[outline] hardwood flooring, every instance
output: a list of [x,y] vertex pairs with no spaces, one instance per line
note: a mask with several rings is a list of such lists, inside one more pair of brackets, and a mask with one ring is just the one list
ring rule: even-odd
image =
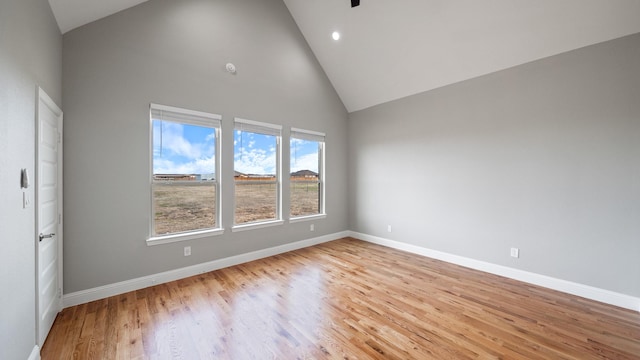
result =
[[42,359],[391,359],[640,359],[640,313],[627,310],[353,239],[348,238],[339,240],[65,309],[59,315],[41,352]]

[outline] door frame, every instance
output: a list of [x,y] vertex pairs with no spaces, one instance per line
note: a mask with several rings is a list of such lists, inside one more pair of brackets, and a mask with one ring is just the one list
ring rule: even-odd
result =
[[40,116],[41,106],[46,106],[56,115],[58,123],[58,166],[57,170],[58,192],[58,223],[56,235],[58,247],[57,251],[58,255],[57,267],[58,285],[57,293],[58,303],[57,301],[58,312],[62,311],[63,305],[63,225],[63,120],[63,112],[42,88],[38,87],[36,108],[35,125],[35,160],[34,183],[35,225],[34,233],[35,253],[35,277],[36,291],[35,295],[36,327],[35,338],[37,346],[42,347],[46,338],[40,339],[41,324],[40,307],[40,294],[39,243],[39,184],[40,180],[39,167],[39,158]]

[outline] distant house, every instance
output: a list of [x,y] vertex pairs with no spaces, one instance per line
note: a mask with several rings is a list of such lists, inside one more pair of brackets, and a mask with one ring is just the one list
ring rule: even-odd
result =
[[154,174],[152,178],[156,181],[201,181],[203,177],[199,174]]
[[250,181],[252,180],[257,181],[261,180],[266,181],[273,181],[276,177],[275,175],[271,174],[246,174],[236,171],[234,173],[234,179],[237,180],[245,180]]
[[298,180],[313,179],[317,179],[319,174],[310,170],[298,170],[300,171],[292,172],[290,175],[291,179]]

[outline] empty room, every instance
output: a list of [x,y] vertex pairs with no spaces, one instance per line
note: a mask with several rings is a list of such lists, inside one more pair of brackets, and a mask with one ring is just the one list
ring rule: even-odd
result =
[[0,282],[0,359],[640,359],[640,2],[633,0],[452,0],[0,0]]

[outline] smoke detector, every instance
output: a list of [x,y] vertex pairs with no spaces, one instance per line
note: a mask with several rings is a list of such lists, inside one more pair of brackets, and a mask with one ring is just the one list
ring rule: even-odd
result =
[[227,72],[231,73],[232,74],[236,74],[237,71],[235,65],[231,63],[227,63],[225,66]]

